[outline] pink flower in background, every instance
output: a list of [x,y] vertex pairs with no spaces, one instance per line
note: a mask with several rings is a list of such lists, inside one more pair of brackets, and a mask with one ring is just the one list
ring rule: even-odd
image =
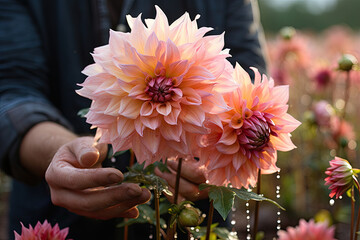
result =
[[327,68],[320,68],[322,69],[318,69],[314,75],[314,77],[313,77],[316,83],[316,87],[321,90],[327,87],[331,83],[333,76],[333,72],[331,69]]
[[314,117],[315,115],[315,121],[317,125],[321,128],[324,128],[329,129],[331,125],[331,120],[334,116],[335,118],[335,111],[333,107],[325,100],[321,100],[321,101],[315,103],[313,107]]
[[69,230],[68,228],[65,228],[61,230],[60,229],[58,225],[59,224],[55,224],[53,228],[50,223],[48,223],[46,219],[42,225],[39,221],[36,225],[34,229],[30,224],[28,229],[21,222],[22,228],[22,232],[20,236],[17,232],[14,232],[15,236],[15,240],[65,240]]
[[295,227],[288,227],[286,231],[282,230],[278,231],[278,236],[279,236],[278,240],[337,240],[334,238],[335,232],[335,228],[333,227],[328,227],[328,223],[327,222],[315,223],[313,219],[312,219],[308,222],[303,219],[301,219],[298,226],[294,228]]
[[331,118],[331,124],[330,128],[333,140],[338,143],[342,140],[340,139],[345,139],[346,141],[355,140],[355,133],[353,127],[350,123],[345,120],[340,119],[338,116],[334,116],[336,117]]
[[288,151],[296,147],[290,139],[290,133],[300,125],[300,122],[287,113],[289,92],[288,86],[279,86],[275,87],[272,79],[268,80],[265,75],[262,80],[260,74],[255,68],[255,83],[253,84],[248,74],[237,63],[233,77],[239,86],[234,91],[224,95],[225,100],[232,109],[230,111],[220,114],[221,123],[212,123],[208,125],[212,130],[210,134],[204,135],[199,139],[199,144],[201,148],[200,160],[207,168],[208,179],[210,184],[219,185],[226,185],[230,183],[237,188],[253,186],[256,184],[258,170],[261,169],[263,173],[271,173],[279,170],[276,166],[277,154],[277,150],[284,151]]
[[109,44],[95,49],[93,56],[95,63],[85,68],[83,72],[88,76],[84,83],[79,85],[83,87],[77,93],[92,100],[89,112],[86,116],[87,122],[97,129],[100,142],[111,143],[115,151],[133,149],[139,162],[146,161],[146,165],[169,156],[186,156],[191,153],[193,134],[203,134],[208,132],[204,125],[205,119],[214,119],[217,114],[229,110],[219,92],[226,91],[234,84],[229,81],[233,68],[226,58],[230,56],[227,50],[223,50],[224,42],[224,35],[203,36],[212,28],[197,28],[196,19],[191,21],[187,12],[169,26],[167,18],[160,8],[156,6],[157,15],[155,19],[146,19],[144,24],[141,19],[141,14],[136,19],[128,16],[127,20],[131,29],[131,33],[126,33],[111,31]]
[[338,198],[349,189],[354,185],[355,181],[357,181],[355,174],[352,167],[348,161],[344,159],[338,157],[334,157],[336,158],[334,159],[329,162],[330,166],[325,173],[329,176],[325,179],[325,185],[329,185],[329,190],[330,188],[331,192],[329,195],[331,198],[335,196]]

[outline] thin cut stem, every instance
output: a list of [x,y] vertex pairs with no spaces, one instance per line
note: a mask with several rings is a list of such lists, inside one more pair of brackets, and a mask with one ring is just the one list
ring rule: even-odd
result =
[[[355,235],[354,240],[357,240],[358,239],[358,235],[357,232],[359,231],[360,219],[360,205],[358,208],[357,220],[356,222]],[[360,188],[359,183],[355,176],[353,176],[356,185],[359,193],[359,197],[360,195]]]
[[207,226],[206,235],[206,240],[209,240],[210,238],[211,227],[212,223],[213,215],[214,211],[213,200],[211,200],[210,203],[209,211],[208,216]]
[[351,224],[350,229],[351,227],[350,234],[350,240],[353,240],[354,234],[354,213],[355,209],[354,192],[354,186],[352,186],[351,191]]
[[[130,149],[130,158],[129,167],[132,167],[134,163],[135,159],[135,157],[134,153],[132,149]],[[125,225],[124,228],[124,240],[128,240],[128,230],[129,226],[127,225]],[[126,223],[127,219],[127,218],[125,218],[124,220]]]
[[155,201],[155,205],[156,221],[156,239],[159,240],[161,239],[160,230],[160,218],[159,203],[160,195],[157,188],[154,189]]
[[344,105],[342,115],[342,120],[344,120],[346,115],[346,111],[347,105],[349,99],[350,93],[350,71],[347,71],[346,80],[344,101]]
[[176,180],[175,187],[174,200],[174,204],[177,204],[178,202],[179,185],[180,183],[181,170],[182,164],[182,158],[179,158],[178,166],[177,171]]
[[[254,221],[253,238],[254,239],[256,238],[258,225],[258,219],[260,203],[259,201],[256,201],[255,206],[255,211],[254,216],[255,214]],[[259,168],[258,172],[258,176],[257,189],[257,194],[260,194],[261,190],[261,171]]]
[[[180,181],[181,172],[182,162],[182,158],[179,158],[178,162],[178,166],[177,170],[174,194],[174,204],[177,204],[178,202],[179,189]],[[173,240],[176,232],[176,224],[173,225],[173,227],[170,227],[170,223],[167,232],[167,234],[168,240]]]

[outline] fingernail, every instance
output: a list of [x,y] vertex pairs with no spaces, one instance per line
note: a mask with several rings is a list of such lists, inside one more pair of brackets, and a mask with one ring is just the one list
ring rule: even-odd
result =
[[114,173],[111,173],[108,177],[109,183],[118,183],[122,181],[122,176],[119,175]]

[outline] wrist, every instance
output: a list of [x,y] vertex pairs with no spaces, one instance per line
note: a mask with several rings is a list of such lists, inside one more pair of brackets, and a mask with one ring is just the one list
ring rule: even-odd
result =
[[73,133],[64,127],[54,122],[41,122],[32,127],[25,135],[20,146],[20,150],[19,154],[21,163],[23,167],[33,174],[39,177],[44,177],[45,172],[57,150],[62,146],[78,137]]

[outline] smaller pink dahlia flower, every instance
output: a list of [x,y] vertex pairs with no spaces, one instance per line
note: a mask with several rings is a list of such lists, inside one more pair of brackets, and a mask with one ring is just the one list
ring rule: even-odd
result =
[[69,228],[65,228],[61,230],[60,229],[58,225],[59,224],[55,224],[53,228],[50,223],[48,223],[46,219],[42,225],[39,221],[36,225],[34,229],[30,224],[28,229],[21,223],[22,227],[22,231],[21,235],[14,231],[15,236],[15,240],[65,240],[69,230]]
[[357,180],[356,178],[356,174],[354,172],[352,167],[348,161],[344,159],[337,157],[329,162],[330,163],[330,167],[325,172],[328,176],[325,180],[325,185],[329,185],[329,190],[330,188],[331,192],[329,195],[332,199],[336,194],[336,198],[338,198],[345,192],[353,186]]
[[298,226],[294,228],[292,227],[288,227],[286,231],[282,230],[278,231],[278,236],[279,236],[278,240],[336,240],[334,237],[335,232],[335,228],[333,227],[328,227],[328,223],[327,222],[315,223],[313,219],[312,219],[308,222],[307,222],[303,219],[301,219]]
[[231,110],[219,115],[221,122],[211,123],[207,126],[212,130],[209,134],[204,135],[200,137],[198,143],[200,147],[200,160],[207,168],[207,178],[210,184],[217,185],[227,185],[230,183],[237,188],[253,186],[257,183],[257,174],[259,169],[264,173],[272,173],[278,170],[276,166],[277,154],[277,150],[284,151],[292,150],[295,146],[290,139],[290,133],[300,125],[300,122],[287,113],[288,107],[287,103],[289,95],[288,86],[274,86],[274,81],[265,76],[261,79],[260,73],[255,69],[255,81],[253,84],[248,74],[237,63],[233,77],[238,86],[234,91],[224,94],[224,99],[231,108]]

